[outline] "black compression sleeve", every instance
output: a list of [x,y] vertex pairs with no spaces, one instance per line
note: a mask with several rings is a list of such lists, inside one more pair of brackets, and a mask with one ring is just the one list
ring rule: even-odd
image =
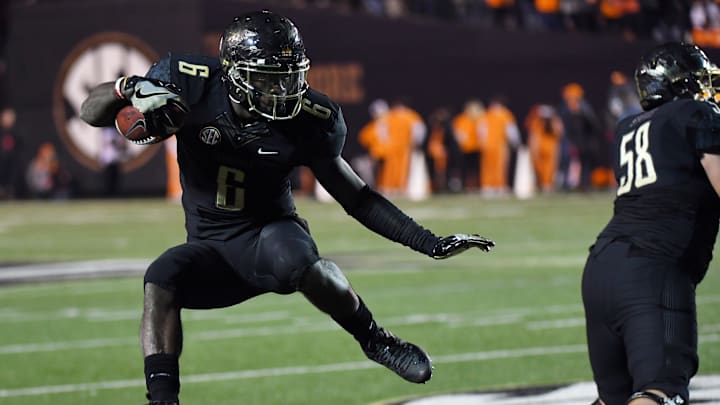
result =
[[433,248],[440,238],[417,223],[384,197],[367,186],[361,190],[358,199],[352,207],[346,207],[346,212],[370,230],[393,241],[400,243],[426,255],[431,256]]

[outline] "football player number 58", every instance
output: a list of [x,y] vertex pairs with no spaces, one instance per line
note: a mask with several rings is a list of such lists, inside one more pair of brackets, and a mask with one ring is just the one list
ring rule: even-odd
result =
[[632,187],[639,188],[657,181],[657,175],[653,163],[652,157],[649,152],[649,133],[650,121],[644,123],[635,130],[622,136],[620,146],[620,163],[621,167],[625,167],[625,174],[620,179],[620,184],[617,191],[618,196],[626,193],[630,191]]

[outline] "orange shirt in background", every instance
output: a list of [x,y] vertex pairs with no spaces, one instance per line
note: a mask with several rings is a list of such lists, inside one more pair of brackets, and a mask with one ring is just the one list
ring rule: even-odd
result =
[[411,154],[415,143],[414,136],[420,136],[416,133],[421,130],[424,132],[424,122],[418,113],[406,107],[396,107],[391,109],[385,117],[387,128],[387,140],[383,152],[383,163],[378,175],[377,188],[383,193],[390,195],[404,194],[406,190],[409,171]]
[[480,173],[481,178],[480,180],[481,188],[488,189],[502,190],[507,188],[508,184],[507,179],[507,173],[509,158],[508,144],[511,136],[508,132],[517,124],[513,115],[506,107],[499,104],[495,104],[488,107],[486,114],[487,124],[487,130],[485,138],[482,142],[482,155]]
[[528,132],[528,145],[534,169],[540,186],[543,191],[549,191],[553,190],[558,161],[559,157],[560,139],[562,135],[562,121],[554,112],[552,106],[542,105],[536,105],[531,110],[526,119],[525,125]]
[[464,112],[457,115],[453,120],[452,125],[454,129],[460,149],[463,153],[472,153],[479,152],[481,148],[481,140],[484,136],[486,122],[484,112],[473,117],[469,113]]
[[560,11],[560,0],[535,0],[534,5],[535,3],[535,8],[538,12],[543,13],[556,13]]

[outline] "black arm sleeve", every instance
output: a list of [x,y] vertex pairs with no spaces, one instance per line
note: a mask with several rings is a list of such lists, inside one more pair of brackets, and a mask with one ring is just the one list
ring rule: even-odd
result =
[[426,255],[431,256],[433,248],[439,239],[435,234],[421,226],[384,197],[366,185],[359,193],[357,198],[352,206],[344,206],[347,213],[369,229],[393,241],[400,243]]
[[80,118],[84,121],[93,126],[100,127],[105,127],[114,126],[116,116],[119,110],[123,107],[130,104],[127,100],[120,99],[115,95],[114,88],[114,82],[107,82],[98,85],[91,90],[89,95],[81,105]]

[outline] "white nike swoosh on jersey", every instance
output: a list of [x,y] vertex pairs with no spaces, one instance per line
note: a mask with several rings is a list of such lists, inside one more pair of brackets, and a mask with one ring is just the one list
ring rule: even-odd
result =
[[257,153],[261,155],[275,155],[280,153],[277,151],[267,151],[262,149],[262,147],[260,147],[259,149],[258,147]]

